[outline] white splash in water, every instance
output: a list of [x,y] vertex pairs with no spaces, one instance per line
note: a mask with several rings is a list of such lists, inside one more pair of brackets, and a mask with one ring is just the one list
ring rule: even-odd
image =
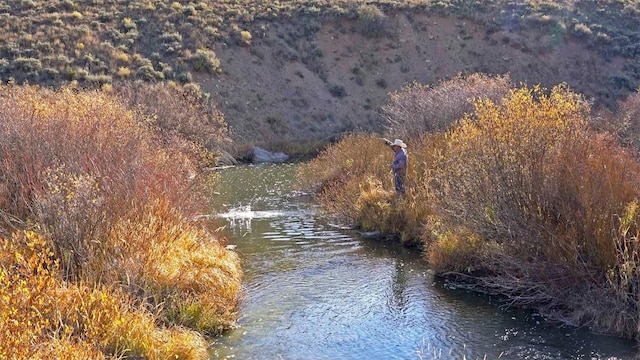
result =
[[254,220],[271,219],[297,215],[301,212],[297,211],[267,210],[263,210],[253,211],[251,208],[251,204],[231,209],[228,212],[215,215],[216,217],[223,218],[229,222],[229,227],[232,229],[247,230],[251,230],[252,221]]

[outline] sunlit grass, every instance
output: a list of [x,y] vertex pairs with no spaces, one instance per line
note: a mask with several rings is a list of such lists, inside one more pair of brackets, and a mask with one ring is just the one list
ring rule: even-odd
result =
[[95,359],[107,356],[114,358],[127,357],[142,357],[150,359],[178,358],[183,359],[207,359],[206,343],[201,334],[182,328],[164,328],[159,326],[153,314],[134,304],[128,295],[117,289],[104,286],[94,287],[66,282],[57,275],[57,265],[53,260],[53,254],[47,247],[41,236],[31,232],[15,233],[10,239],[5,239],[0,250],[1,263],[0,276],[0,307],[2,320],[0,324],[0,353],[3,358],[45,359],[50,358]]

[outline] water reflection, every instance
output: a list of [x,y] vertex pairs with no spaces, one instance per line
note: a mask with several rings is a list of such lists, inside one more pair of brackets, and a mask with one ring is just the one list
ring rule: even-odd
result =
[[294,166],[287,165],[275,167],[248,167],[225,170],[218,197],[219,208],[214,211],[229,224],[229,238],[243,259],[246,298],[242,305],[238,328],[216,339],[212,347],[212,358],[261,359],[406,359],[433,359],[433,348],[444,359],[478,358],[527,359],[630,359],[635,355],[632,343],[613,338],[591,335],[586,330],[560,328],[549,325],[527,312],[500,310],[493,300],[475,294],[449,290],[438,281],[417,252],[394,243],[360,238],[352,232],[333,226],[318,216],[314,207],[303,194],[292,192]]
[[403,261],[398,258],[395,262],[395,270],[392,275],[390,287],[392,291],[392,296],[389,298],[392,300],[388,305],[391,309],[395,309],[397,311],[401,311],[407,307],[408,300],[406,295],[407,285],[407,278],[405,274],[405,269]]

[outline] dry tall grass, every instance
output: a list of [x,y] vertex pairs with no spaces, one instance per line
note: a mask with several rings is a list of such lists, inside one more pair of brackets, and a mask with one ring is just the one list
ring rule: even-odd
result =
[[139,81],[120,85],[116,87],[116,93],[134,110],[137,106],[146,114],[154,119],[158,126],[167,132],[174,132],[191,141],[201,144],[209,149],[215,149],[228,135],[228,130],[223,114],[219,111],[209,95],[203,92],[197,84],[181,85],[173,82],[150,84]]
[[57,265],[43,238],[32,232],[16,232],[9,239],[4,239],[0,251],[0,318],[0,356],[4,359],[78,359],[121,358],[126,357],[156,359],[178,358],[183,359],[207,359],[206,342],[201,334],[182,328],[160,328],[153,314],[133,304],[129,296],[117,289],[105,286],[93,287],[65,282],[58,276]]
[[475,101],[475,111],[461,119],[459,125],[444,134],[423,134],[408,141],[411,181],[407,195],[398,199],[389,193],[392,188],[387,171],[391,154],[384,162],[384,146],[373,136],[348,137],[309,164],[305,174],[323,184],[323,192],[319,196],[326,209],[345,217],[360,226],[420,238],[432,266],[441,273],[464,281],[470,288],[507,296],[514,305],[533,307],[559,320],[578,325],[589,325],[598,330],[634,338],[639,336],[640,315],[637,311],[640,279],[638,234],[640,186],[640,162],[609,136],[589,130],[589,106],[582,97],[559,85],[548,92],[537,87],[512,89],[498,102],[487,99]]
[[388,102],[382,109],[390,133],[405,139],[415,138],[426,132],[446,131],[467,113],[472,112],[474,101],[478,99],[490,99],[496,103],[505,96],[511,87],[511,81],[508,75],[491,77],[483,74],[476,73],[468,76],[461,75],[432,86],[416,83],[412,83],[397,91],[390,93]]
[[[73,346],[111,356],[143,356],[149,358],[206,358],[206,344],[201,333],[217,333],[234,323],[239,296],[241,273],[237,256],[201,224],[188,220],[194,215],[206,210],[209,204],[205,184],[210,184],[206,177],[197,174],[199,161],[209,156],[204,148],[173,133],[161,132],[141,113],[130,111],[112,95],[102,92],[84,92],[69,88],[54,91],[35,87],[4,86],[0,90],[0,134],[4,140],[0,146],[0,206],[2,235],[9,240],[1,268],[8,274],[21,265],[19,255],[12,260],[13,246],[19,242],[12,234],[19,229],[31,229],[40,234],[36,237],[52,249],[46,268],[45,277],[32,280],[48,283],[42,302],[29,300],[35,308],[20,306],[10,312],[24,331],[40,331],[35,321],[23,323],[18,320],[32,310],[43,316],[57,310],[60,314],[44,318],[44,336],[56,340],[41,348],[35,344],[28,351],[43,351],[47,354],[74,352],[66,346]],[[37,284],[28,283],[21,288],[9,288],[10,295],[39,288]],[[0,342],[8,344],[10,332],[2,332]],[[175,325],[182,325],[200,333],[183,330]]]

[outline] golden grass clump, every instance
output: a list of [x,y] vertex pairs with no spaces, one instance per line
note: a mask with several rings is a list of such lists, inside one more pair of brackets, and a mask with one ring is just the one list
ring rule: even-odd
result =
[[127,295],[117,290],[111,290],[105,287],[96,288],[64,282],[57,274],[57,264],[52,260],[53,254],[46,246],[45,240],[37,234],[29,231],[16,233],[9,239],[4,239],[0,251],[1,260],[0,277],[0,306],[2,317],[0,324],[0,354],[3,359],[45,359],[54,358],[77,359],[97,359],[107,357],[141,357],[152,359],[180,358],[185,359],[207,359],[206,343],[202,335],[182,328],[165,329],[157,325],[154,316],[145,310],[134,307]]
[[153,314],[144,309],[135,306],[126,294],[118,290],[98,289],[80,285],[63,285],[58,288],[54,295],[59,300],[54,317],[62,327],[63,336],[87,342],[105,354],[116,357],[141,357],[152,359],[178,358],[183,359],[208,359],[207,344],[202,334],[180,327],[164,328],[158,325],[158,321]]
[[484,248],[488,245],[477,235],[464,230],[452,231],[445,232],[436,238],[429,248],[427,256],[430,265],[436,269],[445,269],[450,272],[459,273],[474,273],[476,270],[473,266],[479,262],[487,260],[485,256],[487,249]]
[[392,203],[395,192],[384,189],[380,180],[372,178],[367,178],[363,184],[361,184],[359,191],[360,195],[354,205],[355,212],[358,214],[357,222],[362,230],[376,230],[380,228],[380,225],[384,225],[392,210]]
[[110,234],[110,241],[119,244],[114,250],[113,257],[117,259],[106,276],[113,280],[122,282],[133,291],[144,288],[144,294],[139,295],[155,305],[162,306],[162,316],[176,323],[207,333],[218,333],[232,325],[235,320],[241,285],[241,271],[237,255],[229,251],[207,231],[194,225],[164,203],[154,203],[142,212],[116,223]]
[[57,284],[54,277],[55,265],[52,259],[53,254],[44,247],[44,240],[32,233],[25,233],[17,236],[15,240],[3,239],[0,245],[0,357],[4,359],[28,358],[36,352],[37,347],[29,345],[34,343],[38,344],[46,341],[48,328],[58,325],[51,322],[50,316],[57,301],[48,295],[54,290]]
[[[299,178],[303,186],[316,188],[320,192],[319,199],[322,204],[328,208],[330,212],[337,215],[343,221],[354,224],[357,218],[357,213],[355,206],[361,194],[360,189],[366,180],[382,183],[386,189],[390,189],[392,179],[389,166],[392,153],[385,145],[383,141],[371,135],[360,135],[356,134],[347,136],[337,143],[329,147],[317,157],[300,169]],[[356,151],[359,156],[353,156]]]

